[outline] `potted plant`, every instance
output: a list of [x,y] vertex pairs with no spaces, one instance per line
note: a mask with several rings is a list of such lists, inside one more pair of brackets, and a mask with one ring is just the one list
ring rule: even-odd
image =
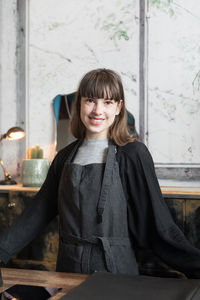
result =
[[46,177],[50,164],[48,159],[44,158],[43,157],[43,149],[37,145],[34,147],[28,148],[27,154],[28,158],[23,160],[22,165],[22,173],[21,171],[22,182],[23,186],[28,187],[40,187],[43,183]]

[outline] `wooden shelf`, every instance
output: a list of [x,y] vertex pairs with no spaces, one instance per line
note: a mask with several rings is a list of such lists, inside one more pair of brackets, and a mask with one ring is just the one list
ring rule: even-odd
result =
[[[199,187],[189,186],[183,187],[185,186],[161,186],[161,190],[163,194],[164,195],[168,194],[177,195],[193,195],[200,196],[200,185]],[[22,184],[17,184],[15,185],[0,185],[0,192],[18,191],[27,192],[35,192],[39,191],[40,188],[38,187],[23,187]]]
[[172,195],[181,195],[200,196],[200,186],[198,187],[194,187],[172,186],[161,186],[161,190],[163,195],[169,194]]
[[14,191],[18,191],[31,192],[35,192],[39,191],[40,188],[38,187],[23,187],[22,184],[16,184],[14,185],[0,185],[0,192],[4,192],[5,190],[5,192]]

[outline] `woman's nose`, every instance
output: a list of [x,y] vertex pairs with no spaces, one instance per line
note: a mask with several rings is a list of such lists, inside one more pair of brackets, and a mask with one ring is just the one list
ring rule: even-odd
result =
[[103,110],[103,106],[101,102],[97,102],[97,104],[96,102],[93,108],[93,111],[94,113],[99,115],[102,114]]

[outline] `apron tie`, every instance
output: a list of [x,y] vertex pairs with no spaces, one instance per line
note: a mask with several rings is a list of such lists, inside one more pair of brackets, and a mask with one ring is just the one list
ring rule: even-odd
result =
[[63,237],[61,238],[63,242],[68,243],[84,245],[84,244],[97,245],[101,242],[103,249],[105,257],[106,262],[106,266],[109,272],[113,273],[117,273],[116,267],[112,253],[111,247],[109,246],[124,246],[131,245],[130,239],[127,237],[102,237],[94,236],[86,238],[83,238],[71,235],[67,235],[69,236]]
[[107,238],[103,237],[101,237],[97,238],[101,241],[103,247],[106,263],[108,271],[112,273],[116,273],[116,267],[114,261],[114,260],[110,246],[109,240]]
[[108,195],[110,189],[109,188],[112,182],[112,176],[115,160],[116,146],[112,144],[110,145],[109,146],[108,151],[105,168],[104,174],[101,191],[100,196],[97,207],[97,224],[102,223],[102,218],[106,202]]

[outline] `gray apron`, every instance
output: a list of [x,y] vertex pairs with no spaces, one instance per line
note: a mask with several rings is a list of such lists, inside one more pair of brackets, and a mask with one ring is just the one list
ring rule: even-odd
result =
[[129,274],[138,275],[138,268],[132,243],[129,237],[127,219],[127,202],[125,198],[119,173],[119,167],[115,157],[116,151],[115,145],[109,145],[106,164],[91,164],[83,166],[71,163],[76,152],[81,143],[81,140],[75,147],[65,163],[63,169],[59,186],[58,207],[60,220],[59,229],[59,248],[57,262],[57,271],[83,273],[91,273],[95,271],[106,271],[115,273]]

